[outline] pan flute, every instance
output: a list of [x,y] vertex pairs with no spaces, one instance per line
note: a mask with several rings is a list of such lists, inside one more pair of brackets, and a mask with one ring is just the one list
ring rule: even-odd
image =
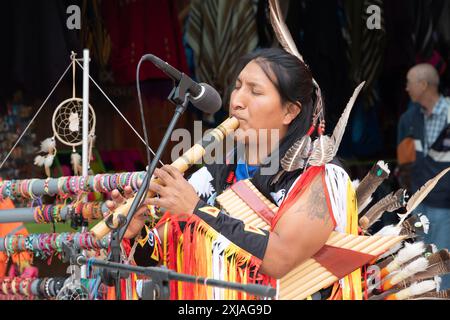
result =
[[[323,248],[312,257],[291,271],[279,280],[278,293],[278,299],[287,300],[301,300],[330,285],[382,254],[405,238],[400,236],[390,236],[386,237],[374,236],[357,236],[333,231]],[[233,217],[241,220],[246,224],[266,230],[270,229],[271,221],[279,208],[261,194],[249,180],[242,180],[232,186],[217,197],[217,201],[224,210]]]

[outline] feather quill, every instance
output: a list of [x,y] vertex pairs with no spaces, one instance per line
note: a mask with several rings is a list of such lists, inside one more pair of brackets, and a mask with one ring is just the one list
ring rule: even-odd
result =
[[373,166],[367,174],[363,179],[356,189],[356,193],[357,201],[358,205],[365,202],[367,198],[368,198],[372,195],[385,179],[389,176],[390,172],[388,165],[383,161],[380,160],[375,164]]
[[286,153],[286,154],[281,161],[281,166],[285,171],[290,172],[303,168],[305,164],[305,159],[308,158],[311,147],[311,139],[309,135],[305,135],[295,143],[290,148]]
[[447,250],[442,250],[434,254],[427,259],[429,266],[426,270],[416,274],[412,280],[413,281],[424,279],[432,278],[432,277],[444,275],[450,272],[450,265],[449,254]]
[[276,37],[283,48],[285,50],[291,54],[297,57],[302,61],[304,61],[302,56],[299,52],[297,48],[289,30],[287,26],[283,20],[283,16],[279,5],[278,0],[269,0],[270,20]]
[[387,212],[392,212],[400,208],[405,206],[406,202],[405,200],[406,190],[400,189],[393,193],[389,194],[374,205],[370,208],[367,212],[359,221],[360,226],[365,230],[366,230],[371,226],[382,216],[384,212],[389,211]]
[[74,152],[71,155],[71,162],[74,173],[75,176],[79,176],[81,174],[82,170],[81,161],[81,157],[78,153]]
[[425,198],[433,189],[441,178],[449,171],[450,171],[450,167],[445,169],[433,178],[427,181],[409,200],[406,206],[407,211],[404,215],[399,215],[400,219],[399,225],[401,225],[403,222],[409,215]]

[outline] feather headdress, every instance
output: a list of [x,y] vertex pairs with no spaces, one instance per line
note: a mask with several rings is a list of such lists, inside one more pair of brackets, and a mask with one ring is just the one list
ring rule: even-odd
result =
[[325,164],[331,161],[336,155],[346,128],[349,116],[353,106],[357,98],[365,83],[366,82],[362,82],[355,90],[347,105],[342,114],[335,128],[331,137],[324,136],[319,134],[319,136],[314,143],[313,148],[311,155],[308,160],[308,165],[316,166],[320,166]]
[[[317,126],[319,119],[323,120],[324,113],[323,110],[323,100],[320,87],[314,78],[312,79],[315,90],[316,99],[313,114],[312,124],[310,129],[307,134],[296,142],[286,154],[281,163],[283,170],[278,174],[274,180],[275,183],[283,173],[285,171],[292,171],[305,167],[305,161],[309,155],[311,143],[311,136]],[[270,19],[273,30],[278,41],[284,50],[295,56],[305,64],[303,57],[300,53],[285,22],[279,5],[278,0],[269,0]]]

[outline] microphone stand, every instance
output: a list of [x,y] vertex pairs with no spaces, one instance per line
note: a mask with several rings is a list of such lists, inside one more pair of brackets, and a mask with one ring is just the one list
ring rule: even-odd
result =
[[268,286],[253,284],[245,284],[201,277],[178,273],[167,268],[155,267],[146,267],[134,266],[91,258],[89,259],[76,251],[70,243],[64,242],[62,245],[63,258],[65,262],[70,261],[70,265],[77,265],[81,266],[87,264],[97,266],[106,269],[111,269],[117,272],[123,271],[136,273],[147,276],[151,279],[143,282],[142,292],[141,296],[142,300],[161,300],[170,298],[170,290],[169,281],[172,280],[209,285],[221,288],[237,290],[246,292],[252,295],[271,298],[275,297],[276,293],[276,289]]
[[[150,164],[146,174],[145,174],[141,185],[127,215],[126,220],[120,215],[118,227],[114,227],[111,220],[104,222],[112,229],[110,242],[111,246],[111,250],[107,260],[114,263],[121,263],[121,256],[120,244],[127,229],[136,212],[138,207],[147,193],[149,183],[158,163],[161,158],[173,131],[179,119],[186,109],[189,102],[188,98],[190,94],[188,91],[191,83],[186,75],[182,73],[182,79],[178,82],[169,95],[168,100],[176,105],[176,110],[155,155]],[[120,280],[129,276],[128,272],[122,272],[117,268],[112,272],[105,270],[102,275],[102,281],[108,285],[114,284],[116,289],[116,299],[120,300],[121,296],[120,287]]]

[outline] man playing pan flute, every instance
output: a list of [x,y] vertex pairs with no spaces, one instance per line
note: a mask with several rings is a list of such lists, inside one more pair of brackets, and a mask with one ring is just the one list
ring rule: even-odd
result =
[[[243,57],[237,70],[236,82],[230,98],[230,114],[239,120],[239,133],[235,134],[238,145],[244,146],[244,152],[228,154],[224,164],[207,165],[192,175],[188,181],[172,166],[164,166],[153,173],[162,184],[151,183],[149,189],[160,196],[153,198],[148,198],[133,219],[125,235],[135,243],[134,259],[138,265],[163,264],[172,269],[180,272],[230,281],[276,285],[276,281],[312,256],[323,247],[333,230],[355,234],[357,230],[357,215],[354,191],[346,171],[332,162],[337,148],[323,135],[323,113],[319,89],[306,65],[297,57],[281,49],[265,49]],[[270,220],[271,230],[265,230],[248,225],[220,210],[215,201],[216,196],[240,180],[252,178],[252,182],[264,196],[280,206],[278,213]],[[171,282],[171,299],[235,299],[250,298],[243,293],[193,284]],[[359,271],[344,279],[346,285],[345,298],[358,298],[361,293]],[[165,208],[167,212],[153,229],[145,225],[147,205]],[[264,167],[278,156],[292,168],[285,172],[280,166],[277,174],[264,174]],[[249,132],[256,132],[260,138],[262,129],[266,129],[270,138],[275,131],[279,137],[279,143],[274,143],[266,139],[257,139],[255,146],[248,142]],[[112,210],[125,199],[115,190],[109,206]],[[124,194],[128,198],[132,192],[129,188]],[[261,154],[260,150],[267,150],[266,154]]]

